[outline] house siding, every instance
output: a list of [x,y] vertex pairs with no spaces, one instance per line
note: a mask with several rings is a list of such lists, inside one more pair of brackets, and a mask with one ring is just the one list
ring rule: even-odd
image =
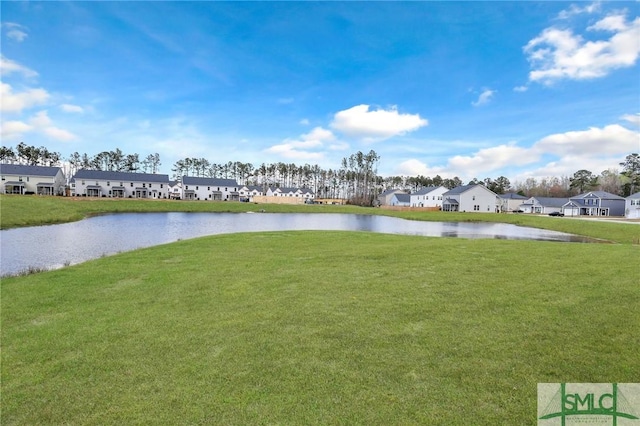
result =
[[78,196],[100,197],[117,198],[140,198],[163,199],[169,198],[169,175],[103,171],[85,170],[79,170],[71,180],[71,196]]
[[44,195],[64,195],[66,183],[66,180],[61,168],[56,167],[33,166],[6,164],[0,164],[0,193],[12,193],[23,194],[30,193]]

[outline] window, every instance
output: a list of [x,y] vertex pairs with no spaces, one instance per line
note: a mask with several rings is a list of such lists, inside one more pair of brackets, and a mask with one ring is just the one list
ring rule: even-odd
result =
[[130,184],[130,187],[133,187],[134,185],[132,181]]
[[145,188],[146,188],[146,183],[142,183],[142,187]]
[[19,176],[19,182],[22,182],[23,181],[23,177],[21,176]]
[[83,185],[85,185],[85,181],[83,179],[81,183]]
[[160,184],[160,188],[162,189],[163,188],[163,184]]
[[199,186],[196,186],[196,190],[199,190]]
[[110,181],[107,181],[106,184],[106,186],[110,186]]
[[472,195],[472,200],[475,200],[476,199],[475,194],[473,197]]
[[1,180],[4,181],[5,181],[5,176],[1,176]]
[[210,187],[207,187],[207,190],[210,191]]
[[149,188],[153,187],[152,186],[152,183],[149,183]]

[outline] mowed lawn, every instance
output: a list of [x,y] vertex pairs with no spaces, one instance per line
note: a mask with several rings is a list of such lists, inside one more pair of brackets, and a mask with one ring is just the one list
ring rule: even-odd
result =
[[432,238],[351,232],[277,232],[213,236],[125,253],[49,272],[1,280],[2,356],[1,424],[376,424],[535,424],[536,389],[539,382],[637,382],[640,369],[640,297],[639,246],[631,244],[596,244]]

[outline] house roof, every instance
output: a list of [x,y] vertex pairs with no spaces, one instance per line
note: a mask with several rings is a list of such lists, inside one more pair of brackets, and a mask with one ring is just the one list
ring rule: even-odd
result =
[[379,195],[381,196],[385,196],[390,195],[396,193],[402,193],[406,194],[406,192],[400,189],[388,189],[386,190]]
[[498,195],[494,193],[483,185],[477,184],[473,184],[471,185],[465,185],[459,186],[448,191],[443,194],[444,195],[454,195],[461,194],[475,188],[476,187],[480,187],[485,190],[497,196]]
[[628,199],[640,199],[640,192],[635,192],[637,193],[632,194],[625,198]]
[[497,195],[501,198],[504,199],[508,199],[525,200],[528,198],[526,197],[516,193],[510,192],[509,193],[501,194]]
[[393,196],[399,201],[397,202],[406,203],[410,203],[410,195],[408,194],[401,193],[397,193]]
[[233,179],[209,178],[201,177],[183,176],[182,181],[183,185],[192,185],[215,186],[234,187],[238,187],[237,181]]
[[450,204],[454,205],[458,204],[459,206],[459,203],[456,199],[446,198],[443,203],[444,204]]
[[[561,207],[570,201],[568,198],[543,197],[531,197],[530,199],[536,200],[539,205],[547,207]],[[522,203],[523,205],[534,204],[536,203]]]
[[412,195],[425,195],[436,190],[440,188],[442,188],[442,186],[432,186],[428,187],[424,187],[417,191],[411,194]]
[[8,164],[0,164],[0,173],[4,174],[15,175],[47,176],[55,176],[61,171],[60,167],[33,166],[29,165]]
[[609,193],[605,191],[591,191],[575,196],[569,198],[572,200],[588,198],[592,196],[602,199],[613,200],[620,200],[624,199],[624,198],[614,194]]
[[92,179],[116,181],[152,182],[163,183],[168,183],[169,179],[168,175],[164,174],[131,173],[127,172],[107,171],[92,170],[82,169],[77,172],[71,180],[84,179]]

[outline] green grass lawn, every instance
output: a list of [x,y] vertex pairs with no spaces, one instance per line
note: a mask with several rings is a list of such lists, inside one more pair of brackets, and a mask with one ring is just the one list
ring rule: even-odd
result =
[[637,382],[640,363],[637,353],[640,342],[640,305],[639,247],[632,244],[594,244],[431,238],[350,232],[276,232],[206,237],[125,253],[49,272],[1,280],[2,357],[1,424],[447,424],[535,424],[538,382]]

